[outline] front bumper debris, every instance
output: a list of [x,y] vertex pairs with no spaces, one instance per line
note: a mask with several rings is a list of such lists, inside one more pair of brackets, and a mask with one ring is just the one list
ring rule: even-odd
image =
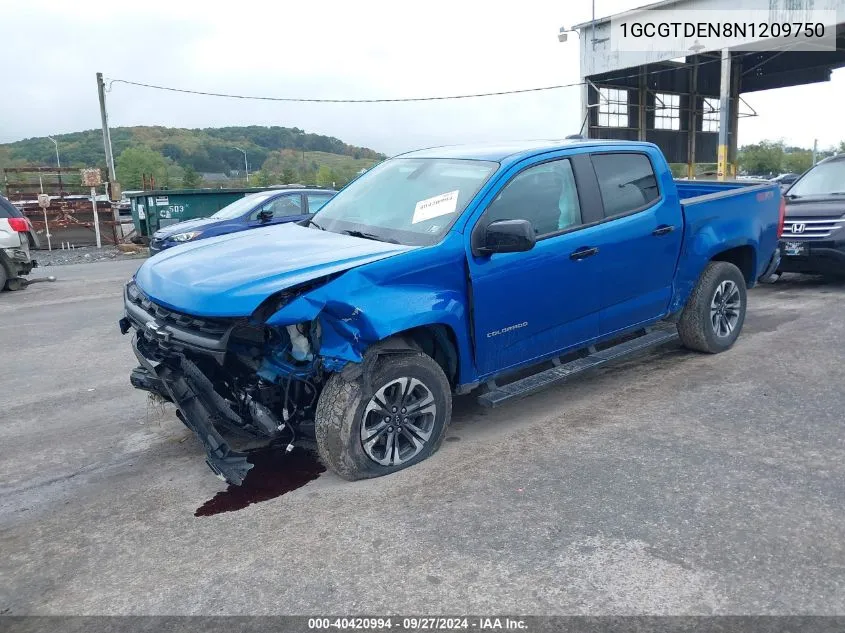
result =
[[124,292],[125,316],[119,322],[121,333],[127,334],[134,330],[132,346],[140,366],[131,372],[130,381],[134,387],[151,393],[176,405],[180,420],[195,433],[206,449],[208,465],[219,477],[232,484],[241,485],[252,466],[246,454],[233,449],[218,429],[241,430],[244,426],[244,421],[217,392],[209,379],[190,357],[211,358],[219,364],[223,363],[233,324],[225,321],[194,317],[168,310],[152,302],[130,282]]
[[195,364],[184,356],[178,357],[178,367],[170,362],[166,363],[148,359],[142,349],[143,345],[137,333],[133,339],[133,348],[141,366],[132,373],[132,385],[158,395],[165,396],[178,407],[181,421],[197,435],[207,451],[206,461],[214,473],[229,483],[241,485],[253,465],[247,460],[247,454],[233,450],[215,427],[215,422],[223,422],[227,417],[230,422],[238,422],[238,416],[214,390],[212,385]]

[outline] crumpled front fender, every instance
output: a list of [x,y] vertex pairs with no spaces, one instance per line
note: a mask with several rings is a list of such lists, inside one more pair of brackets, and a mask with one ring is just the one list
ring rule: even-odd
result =
[[[425,325],[443,325],[451,329],[460,345],[470,340],[466,299],[467,295],[465,262],[463,250],[456,250],[454,259],[426,252],[428,248],[393,259],[389,266],[387,260],[351,270],[321,286],[310,290],[290,301],[266,320],[267,325],[279,327],[318,319],[321,327],[321,343],[319,353],[325,368],[337,372],[350,362],[359,363],[370,346],[395,334]],[[458,349],[459,357],[470,363],[472,355],[469,349]]]

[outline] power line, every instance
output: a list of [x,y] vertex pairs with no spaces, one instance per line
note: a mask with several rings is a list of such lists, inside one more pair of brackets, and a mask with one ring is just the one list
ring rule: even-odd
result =
[[275,97],[233,94],[202,91],[156,85],[120,79],[112,79],[109,84],[119,83],[173,92],[238,99],[284,102],[323,103],[376,103],[415,102],[464,99],[545,91],[571,87],[580,86],[584,82],[513,90],[458,95],[402,98],[356,99],[299,98],[295,97]]
[[[298,97],[274,97],[213,92],[171,87],[119,79],[109,79],[109,86],[115,83],[120,83],[172,92],[248,100],[258,100],[284,102],[323,103],[377,103],[418,102],[442,100],[452,100],[528,93],[553,90],[581,86],[586,82],[575,82],[566,84],[502,91],[442,96],[399,98],[355,99],[302,98]],[[653,74],[677,69],[672,68],[653,71],[646,74]],[[631,75],[620,77],[613,77],[613,80],[623,79],[639,75]]]
[[[581,86],[586,83],[581,81],[565,84],[510,90],[455,95],[401,98],[384,98],[362,99],[285,97],[278,97],[234,94],[197,90],[152,84],[122,79],[108,79],[109,90],[113,84],[117,83],[171,92],[236,99],[282,102],[317,103],[387,103],[439,101],[533,93]],[[678,66],[647,71],[646,76],[679,70]],[[608,79],[614,81],[639,77],[639,72],[629,75],[613,76]],[[699,67],[712,63],[719,63],[719,58],[699,62]]]

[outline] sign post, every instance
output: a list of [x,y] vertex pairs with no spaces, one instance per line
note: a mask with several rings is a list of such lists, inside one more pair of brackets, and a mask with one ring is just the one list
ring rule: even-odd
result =
[[51,243],[51,235],[49,229],[48,218],[47,213],[47,209],[50,205],[50,198],[48,194],[42,193],[38,195],[38,205],[42,208],[44,215],[45,226],[46,234],[48,245],[48,250],[51,251],[52,250]]
[[90,169],[84,169],[80,170],[82,182],[83,185],[91,187],[91,197],[93,209],[94,223],[97,249],[102,247],[96,199],[96,187],[101,184],[101,171],[97,168]]

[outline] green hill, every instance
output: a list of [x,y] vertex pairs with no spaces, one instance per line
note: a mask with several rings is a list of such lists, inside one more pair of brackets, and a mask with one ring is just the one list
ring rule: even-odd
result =
[[[214,185],[243,184],[244,156],[236,147],[246,150],[251,172],[250,184],[273,184],[281,182],[300,182],[306,184],[344,184],[363,168],[368,168],[385,157],[372,149],[349,145],[336,138],[307,132],[297,128],[251,126],[195,129],[138,126],[112,128],[112,142],[119,180],[124,189],[140,188],[142,175],[154,174],[157,186],[197,186],[203,184],[201,173],[229,174],[235,177],[226,184],[215,180]],[[68,167],[101,167],[105,171],[105,160],[100,129],[53,136],[58,141],[62,165]],[[36,165],[55,165],[55,147],[49,139],[40,137],[0,145],[0,167]]]

